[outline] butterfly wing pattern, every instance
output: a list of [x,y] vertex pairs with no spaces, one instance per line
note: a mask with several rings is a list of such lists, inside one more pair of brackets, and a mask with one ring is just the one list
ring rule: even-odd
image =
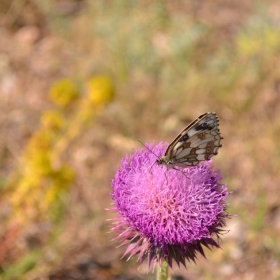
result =
[[218,116],[213,112],[209,112],[200,116],[185,128],[172,142],[168,147],[164,156],[158,159],[157,162],[160,165],[166,165],[168,169],[175,167],[173,166],[185,167],[189,167],[198,165],[201,161],[205,161],[210,159],[213,155],[217,155],[218,150],[222,145],[220,144],[222,139],[219,129],[219,123]]

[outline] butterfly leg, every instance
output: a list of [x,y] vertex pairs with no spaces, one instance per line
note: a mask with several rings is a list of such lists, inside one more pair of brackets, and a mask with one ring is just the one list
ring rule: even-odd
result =
[[155,161],[149,169],[149,173],[151,173],[151,170],[153,166],[154,166],[156,162]]
[[185,176],[186,176],[187,179],[191,179],[186,175],[187,174],[182,171],[182,170],[175,167],[173,167],[174,170],[179,171]]
[[168,169],[166,169],[164,173],[164,174],[166,178],[167,184],[168,186],[168,176],[167,175]]

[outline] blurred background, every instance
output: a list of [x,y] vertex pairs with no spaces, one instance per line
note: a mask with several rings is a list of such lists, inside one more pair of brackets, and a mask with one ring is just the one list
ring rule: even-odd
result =
[[219,115],[221,132],[224,139],[218,156],[214,157],[214,165],[224,176],[223,181],[233,193],[228,200],[230,213],[235,214],[227,223],[227,231],[220,243],[222,249],[206,250],[207,260],[200,256],[195,264],[189,264],[187,268],[174,268],[174,279],[280,279],[280,189],[280,1],[227,0],[153,1],[19,0],[0,0],[0,185],[1,189],[0,274],[0,279],[111,279],[154,279],[154,275],[147,272],[147,263],[140,265],[134,260],[120,260],[126,248],[115,248],[119,243],[111,240],[115,237],[109,233],[113,213],[104,209],[112,207],[110,183],[123,157],[134,149],[142,148],[137,139],[147,143],[172,140],[189,122],[207,111],[214,111]]

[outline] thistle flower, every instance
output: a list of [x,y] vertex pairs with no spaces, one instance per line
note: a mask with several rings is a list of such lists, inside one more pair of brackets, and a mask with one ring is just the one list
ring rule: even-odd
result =
[[149,268],[166,261],[171,268],[173,259],[180,267],[180,263],[186,266],[186,261],[195,261],[198,253],[204,256],[203,245],[210,249],[212,247],[220,247],[213,237],[214,235],[218,240],[226,219],[229,215],[226,211],[227,207],[225,201],[229,193],[226,185],[220,183],[222,177],[219,171],[213,171],[211,160],[195,167],[178,170],[171,169],[167,170],[165,166],[154,164],[156,160],[155,155],[162,156],[167,148],[167,144],[161,143],[157,145],[146,145],[148,149],[137,150],[130,156],[126,156],[123,160],[121,166],[112,182],[113,191],[111,195],[115,205],[112,210],[119,214],[114,220],[113,232],[120,234],[115,238],[123,240],[120,245],[129,245],[123,256],[133,257],[138,254],[138,260],[141,264],[147,257]]

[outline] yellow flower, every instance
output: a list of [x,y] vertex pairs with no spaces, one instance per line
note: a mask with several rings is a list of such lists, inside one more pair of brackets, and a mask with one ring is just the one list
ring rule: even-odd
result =
[[111,102],[114,96],[115,92],[115,90],[111,79],[107,76],[103,75],[101,75],[90,78],[87,83],[87,90],[90,101],[95,107],[101,107],[106,104]]
[[41,117],[41,121],[42,127],[55,131],[60,130],[63,126],[65,121],[63,117],[59,112],[53,111],[47,111],[46,113],[45,111]]
[[46,152],[39,152],[41,153],[33,154],[35,155],[29,157],[27,163],[28,172],[30,176],[34,176],[32,175],[35,174],[38,176],[43,177],[49,176],[53,173],[53,169],[51,164],[50,153]]
[[48,131],[44,130],[39,130],[33,135],[29,142],[26,152],[27,155],[31,154],[38,153],[38,151],[45,151],[51,148],[52,142],[53,144],[53,139],[54,135]]
[[62,108],[64,108],[70,105],[71,104],[78,98],[79,94],[78,90],[74,83],[69,79],[63,79],[53,84],[53,85],[50,90],[50,97],[53,102],[54,103],[58,106]]
[[269,29],[266,33],[265,39],[264,39],[267,44],[268,48],[274,50],[278,51],[280,47],[280,41],[279,34],[278,30]]
[[237,38],[237,50],[239,54],[243,56],[248,57],[265,53],[270,54],[274,54],[274,53],[279,51],[280,45],[279,32],[271,28],[264,28],[266,29],[260,31],[256,30],[255,31],[248,34],[246,33],[241,33]]
[[64,165],[63,164],[57,174],[56,180],[61,189],[63,188],[65,189],[69,188],[72,183],[74,182],[75,178],[75,173],[72,168],[65,164]]
[[[51,207],[49,206],[55,206],[52,204],[56,204],[60,196],[60,192],[58,192],[57,187],[53,185],[50,185],[47,190],[43,201],[42,202],[43,209],[47,209]],[[50,214],[52,214],[51,212]]]
[[60,200],[62,195],[70,188],[75,179],[75,173],[69,166],[65,165],[63,165],[58,171],[53,174],[53,178],[52,182],[49,186],[47,191],[43,202],[46,207],[56,203]]

